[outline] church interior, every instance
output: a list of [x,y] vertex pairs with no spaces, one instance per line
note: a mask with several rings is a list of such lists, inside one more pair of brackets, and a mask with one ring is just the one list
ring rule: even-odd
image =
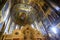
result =
[[0,0],[0,40],[60,40],[60,0]]

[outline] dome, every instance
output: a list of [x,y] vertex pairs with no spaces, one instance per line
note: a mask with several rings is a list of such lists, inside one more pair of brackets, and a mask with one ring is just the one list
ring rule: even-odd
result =
[[35,9],[31,6],[27,4],[17,4],[14,6],[13,7],[11,11],[11,17],[13,21],[17,24],[21,25],[30,24],[34,22],[35,19],[36,21],[36,17],[35,14],[37,13]]

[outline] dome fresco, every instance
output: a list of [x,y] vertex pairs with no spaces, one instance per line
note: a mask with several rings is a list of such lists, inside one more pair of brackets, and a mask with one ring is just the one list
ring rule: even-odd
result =
[[11,15],[12,20],[16,22],[14,23],[21,24],[23,25],[28,23],[29,24],[33,23],[34,20],[36,20],[36,15],[34,14],[38,13],[36,11],[32,6],[24,4],[18,4],[16,5],[12,8]]

